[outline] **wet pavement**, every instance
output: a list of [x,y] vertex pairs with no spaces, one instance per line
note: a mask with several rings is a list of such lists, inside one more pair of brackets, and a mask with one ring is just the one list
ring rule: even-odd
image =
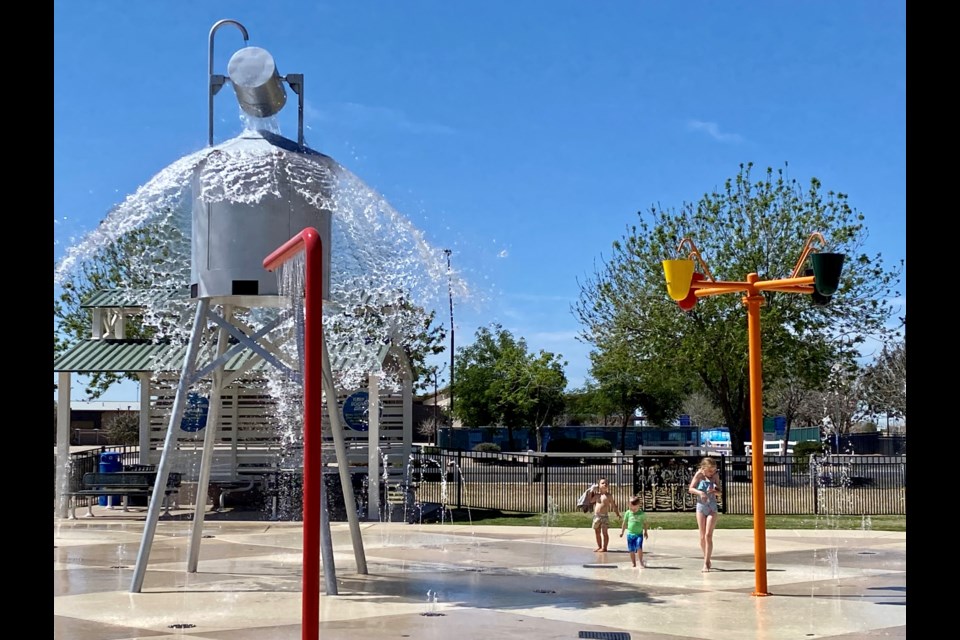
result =
[[[366,575],[359,574],[347,523],[332,523],[337,595],[320,595],[320,638],[356,640],[395,638],[459,640],[564,639],[587,637],[626,640],[861,638],[906,637],[906,533],[863,530],[770,530],[766,534],[768,596],[756,596],[753,530],[717,530],[712,571],[703,574],[696,530],[652,530],[645,546],[648,567],[633,568],[618,529],[612,531],[609,553],[594,553],[594,532],[585,528],[475,526],[471,524],[417,524],[361,522]],[[229,513],[207,514],[196,573],[186,572],[191,525],[186,515],[159,521],[140,593],[129,592],[144,527],[145,511],[125,513],[94,507],[96,516],[54,520],[54,639],[59,640],[119,640],[176,638],[182,640],[301,640],[302,522],[232,519]]]

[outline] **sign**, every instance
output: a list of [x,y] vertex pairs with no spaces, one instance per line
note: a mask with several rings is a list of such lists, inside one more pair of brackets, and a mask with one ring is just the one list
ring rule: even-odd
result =
[[195,392],[190,392],[187,397],[186,405],[180,426],[181,430],[188,432],[196,432],[205,428],[207,421],[209,406],[209,400],[205,397]]
[[369,395],[367,391],[357,391],[350,395],[344,400],[342,412],[344,422],[348,428],[358,431],[369,431]]

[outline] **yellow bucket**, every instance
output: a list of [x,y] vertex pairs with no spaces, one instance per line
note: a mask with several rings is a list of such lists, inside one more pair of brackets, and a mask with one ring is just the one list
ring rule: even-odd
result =
[[674,259],[662,261],[667,286],[668,294],[673,300],[678,301],[682,300],[688,296],[694,270],[694,261],[691,259]]

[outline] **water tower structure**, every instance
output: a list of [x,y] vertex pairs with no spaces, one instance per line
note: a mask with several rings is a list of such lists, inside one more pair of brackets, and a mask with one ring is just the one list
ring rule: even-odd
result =
[[[322,292],[330,292],[332,194],[335,163],[330,158],[303,145],[303,77],[299,74],[279,75],[271,55],[263,49],[244,45],[229,61],[227,76],[213,74],[213,45],[215,33],[224,25],[237,26],[248,43],[248,32],[238,21],[221,20],[212,27],[209,37],[209,152],[197,166],[192,181],[190,300],[197,305],[157,468],[156,488],[166,485],[190,391],[202,380],[209,381],[209,399],[188,558],[188,571],[196,572],[207,494],[219,422],[221,390],[245,370],[227,372],[223,364],[245,349],[289,379],[302,382],[302,358],[293,363],[280,346],[290,340],[290,326],[297,308],[280,289],[277,274],[264,269],[264,259],[307,227],[317,230],[322,247]],[[254,119],[274,116],[286,104],[285,82],[299,98],[298,140],[294,142],[268,130],[246,130],[241,136],[214,147],[213,142],[213,97],[227,82],[233,86],[242,110]],[[303,391],[325,396],[328,417],[338,460],[346,460],[346,448],[326,346],[323,340],[322,389]],[[359,574],[367,574],[353,488],[347,464],[339,464],[339,478]],[[130,591],[140,592],[163,501],[151,500]],[[337,589],[327,511],[322,507],[320,543],[327,593],[336,596]],[[330,180],[297,181],[303,166],[326,167]],[[238,316],[259,309],[271,310],[270,320],[255,329]],[[247,185],[243,197],[237,197],[236,185]]]

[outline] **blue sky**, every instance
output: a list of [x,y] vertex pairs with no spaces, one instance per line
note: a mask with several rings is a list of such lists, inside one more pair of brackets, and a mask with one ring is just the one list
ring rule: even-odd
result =
[[[207,145],[207,58],[209,28],[224,17],[239,21],[249,30],[250,44],[270,50],[281,74],[304,73],[306,145],[338,160],[422,230],[431,245],[453,249],[451,263],[482,295],[470,302],[455,300],[456,346],[470,343],[478,327],[497,321],[535,350],[563,354],[571,387],[581,386],[588,372],[588,348],[574,339],[580,328],[571,311],[580,287],[641,212],[653,205],[678,208],[736,175],[740,163],[789,168],[789,175],[803,182],[816,175],[828,189],[846,192],[852,205],[866,215],[870,251],[880,251],[889,265],[906,258],[906,3],[883,0],[780,2],[640,2],[504,1],[308,2],[304,1],[160,3],[54,1],[54,259],[102,220],[110,209],[172,162]],[[243,127],[229,86],[214,99],[214,144],[238,135]],[[216,32],[213,73],[225,73],[229,57],[244,44],[239,31],[228,26]],[[282,135],[296,139],[296,99],[290,91],[288,106],[278,117]],[[124,385],[102,399],[135,400],[135,386]]]

